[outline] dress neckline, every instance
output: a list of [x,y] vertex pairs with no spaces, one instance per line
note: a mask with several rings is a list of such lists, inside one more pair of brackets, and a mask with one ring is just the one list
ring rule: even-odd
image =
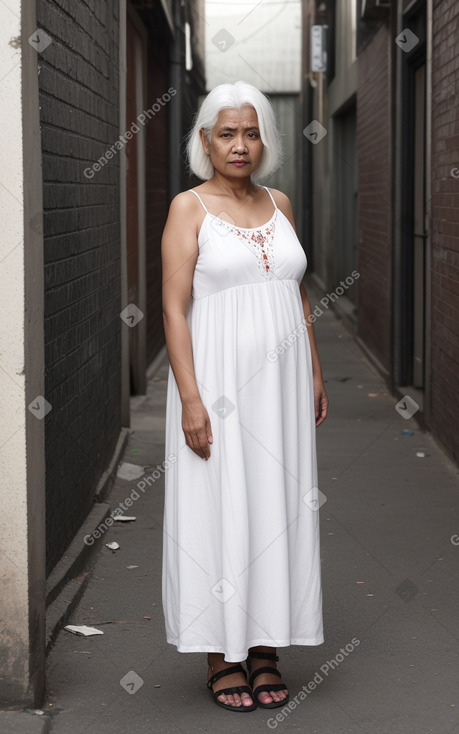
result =
[[236,225],[233,225],[225,220],[207,211],[205,216],[209,216],[220,221],[225,225],[234,229],[246,231],[258,231],[262,230],[270,225],[276,216],[278,211],[276,206],[273,214],[269,220],[265,223],[256,227],[247,228],[245,227],[240,227]]

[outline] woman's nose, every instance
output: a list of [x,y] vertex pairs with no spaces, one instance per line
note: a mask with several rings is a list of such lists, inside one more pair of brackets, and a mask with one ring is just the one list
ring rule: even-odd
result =
[[234,146],[235,151],[240,152],[245,152],[246,150],[246,146],[245,142],[241,139],[240,140],[236,140]]

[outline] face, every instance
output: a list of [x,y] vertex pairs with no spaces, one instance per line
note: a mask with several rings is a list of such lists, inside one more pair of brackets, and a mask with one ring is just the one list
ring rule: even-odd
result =
[[206,138],[204,131],[200,129],[200,134],[205,153],[209,155],[214,169],[225,176],[243,178],[248,176],[260,166],[264,147],[260,135],[256,110],[251,106],[247,105],[239,109],[231,108],[220,110],[216,124],[212,130],[210,142]]

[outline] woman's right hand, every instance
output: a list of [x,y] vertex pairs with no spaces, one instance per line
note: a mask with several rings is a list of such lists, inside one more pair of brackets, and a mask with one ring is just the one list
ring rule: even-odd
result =
[[210,445],[213,440],[211,429],[211,425],[208,413],[200,399],[196,399],[182,404],[182,426],[185,436],[186,444],[200,457],[207,461],[210,456]]

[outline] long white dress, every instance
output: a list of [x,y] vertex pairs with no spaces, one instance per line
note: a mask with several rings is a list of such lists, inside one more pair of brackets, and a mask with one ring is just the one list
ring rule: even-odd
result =
[[294,230],[268,190],[275,208],[272,218],[260,228],[236,228],[208,212],[197,192],[206,213],[198,238],[199,251],[187,316],[198,388],[212,425],[213,440],[209,461],[202,460],[186,444],[181,424],[182,408],[176,380],[169,366],[166,420],[166,458],[162,593],[167,640],[181,652],[224,652],[226,662],[243,661],[252,646],[320,645],[323,641],[322,601],[315,427],[311,357],[299,287],[306,269],[306,257]]

